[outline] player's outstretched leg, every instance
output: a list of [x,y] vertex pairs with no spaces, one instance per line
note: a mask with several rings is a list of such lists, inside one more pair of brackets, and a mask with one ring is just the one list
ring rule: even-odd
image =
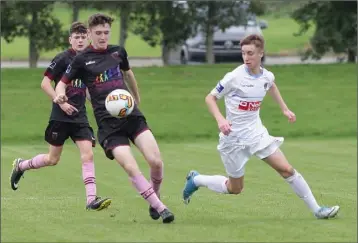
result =
[[154,190],[152,186],[142,174],[138,167],[137,163],[134,158],[132,154],[129,146],[118,146],[112,149],[112,153],[117,161],[123,168],[127,172],[133,185],[140,194],[150,205],[153,208],[158,212],[164,223],[171,223],[174,219],[174,215],[161,201],[158,197]]
[[228,177],[220,175],[204,175],[200,174],[196,171],[193,170],[188,173],[186,178],[186,182],[183,191],[183,200],[185,204],[189,204],[192,196],[200,187],[205,187],[212,191],[223,194],[238,194],[242,192],[243,186],[243,175],[237,178]]
[[338,213],[339,209],[339,206],[327,207],[321,207],[317,202],[308,184],[300,173],[293,168],[288,162],[286,158],[280,149],[278,149],[269,156],[263,160],[267,163],[281,175],[289,184],[292,188],[298,197],[302,199],[315,216],[316,218],[321,219],[327,219],[335,217]]
[[[160,152],[159,147],[151,131],[147,127],[144,123],[142,130],[138,133],[137,133],[135,138],[133,139],[136,146],[141,152],[148,163],[150,167],[150,183],[152,186],[155,193],[157,194],[158,198],[160,198],[160,188],[162,183],[163,177],[163,170],[164,164]],[[149,208],[149,214],[152,219],[156,220],[160,218],[160,214],[151,206]]]
[[193,170],[189,172],[186,177],[186,182],[183,191],[183,200],[185,204],[189,204],[191,198],[195,191],[196,191],[200,188],[195,184],[194,179],[195,177],[199,175],[199,174],[197,171]]
[[92,141],[83,140],[79,140],[75,142],[79,149],[81,158],[82,166],[82,175],[83,181],[85,185],[86,195],[86,210],[92,210],[99,211],[106,208],[110,205],[112,200],[109,198],[105,198],[97,197],[96,179],[95,174],[95,168],[93,154],[92,145]]
[[31,159],[27,160],[24,160],[20,158],[14,160],[13,165],[12,174],[11,172],[10,181],[11,187],[14,191],[18,189],[18,184],[21,178],[26,170],[37,169],[47,166],[53,166],[57,164],[59,162],[62,150],[62,146],[54,146],[50,145],[50,147],[49,154],[41,154],[37,155]]

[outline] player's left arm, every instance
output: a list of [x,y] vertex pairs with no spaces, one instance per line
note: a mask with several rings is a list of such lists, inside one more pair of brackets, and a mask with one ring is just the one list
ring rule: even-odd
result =
[[291,111],[289,109],[282,97],[278,88],[275,82],[273,82],[268,92],[275,102],[279,104],[280,107],[282,112],[289,120],[289,122],[294,122],[296,121],[296,117],[294,113]]
[[133,72],[130,68],[128,57],[126,50],[123,47],[121,50],[122,62],[120,67],[123,72],[124,78],[124,80],[128,86],[128,87],[134,98],[137,105],[139,105],[140,102],[140,98],[138,86],[135,76]]

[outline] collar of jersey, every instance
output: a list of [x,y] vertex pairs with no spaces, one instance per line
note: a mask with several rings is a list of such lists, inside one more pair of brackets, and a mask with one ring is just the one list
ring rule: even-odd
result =
[[108,50],[108,46],[107,44],[107,48],[103,50],[99,50],[94,48],[92,44],[89,45],[89,46],[91,49],[92,50],[96,52],[104,52]]
[[254,74],[250,73],[250,71],[246,65],[244,65],[245,69],[245,70],[249,75],[250,76],[256,78],[258,78],[262,76],[263,74],[263,69],[264,68],[260,67],[260,73],[258,74]]

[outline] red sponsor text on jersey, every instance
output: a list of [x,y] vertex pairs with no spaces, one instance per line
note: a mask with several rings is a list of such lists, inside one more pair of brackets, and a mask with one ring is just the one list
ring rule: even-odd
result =
[[261,101],[240,101],[238,108],[239,110],[250,111],[255,111],[259,110],[261,105]]

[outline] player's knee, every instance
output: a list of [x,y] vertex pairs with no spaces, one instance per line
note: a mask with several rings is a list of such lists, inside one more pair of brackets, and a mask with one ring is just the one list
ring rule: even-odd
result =
[[294,175],[294,168],[292,166],[288,164],[289,165],[284,166],[278,170],[279,174],[284,178],[286,178],[290,177]]
[[151,167],[151,168],[156,169],[161,169],[163,167],[163,163],[162,159],[160,155],[160,153],[153,153],[152,155],[147,157],[147,159]]
[[91,151],[87,151],[86,153],[82,153],[81,156],[81,160],[83,163],[93,161],[93,152]]
[[60,156],[49,156],[48,158],[47,165],[52,166],[53,166],[57,165],[60,160]]

